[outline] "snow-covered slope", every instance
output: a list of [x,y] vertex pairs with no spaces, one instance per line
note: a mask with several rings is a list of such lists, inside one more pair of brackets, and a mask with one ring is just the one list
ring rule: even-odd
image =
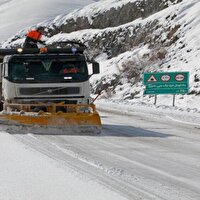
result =
[[33,25],[44,21],[49,20],[59,15],[64,13],[65,14],[82,7],[95,1],[91,0],[75,0],[71,1],[67,0],[36,0],[32,1],[26,0],[0,0],[0,41],[6,40],[20,30]]
[[[102,73],[92,78],[94,88],[103,90],[102,98],[114,99],[116,101],[123,101],[148,103],[153,104],[155,98],[149,95],[143,96],[144,87],[142,83],[143,72],[156,71],[190,71],[190,95],[180,95],[178,96],[176,105],[183,107],[194,107],[199,108],[200,80],[200,65],[199,67],[200,55],[200,4],[199,0],[193,0],[189,1],[185,0],[175,5],[171,4],[169,7],[146,18],[140,18],[128,23],[113,28],[109,27],[104,29],[89,29],[68,33],[58,33],[49,39],[49,44],[61,40],[76,39],[91,45],[96,42],[97,46],[102,49],[97,58],[101,65]],[[74,12],[74,17],[82,16],[86,16],[94,20],[96,13],[103,13],[113,5],[113,7],[121,6],[128,2],[124,1],[114,1],[105,7],[104,5],[100,6],[100,2],[91,6],[90,5],[78,12]],[[119,45],[118,52],[125,46],[129,46],[129,50],[115,56],[110,55],[112,59],[108,59],[108,52],[103,53],[103,49],[102,44],[106,45],[110,43],[112,55],[114,47]],[[161,95],[157,102],[162,105],[172,105],[172,95]],[[63,23],[73,15],[73,13],[61,19],[59,18],[52,23],[58,26]],[[137,45],[130,45],[131,39],[139,37],[140,41],[138,44],[136,38],[131,41]],[[115,37],[113,40],[113,34]]]

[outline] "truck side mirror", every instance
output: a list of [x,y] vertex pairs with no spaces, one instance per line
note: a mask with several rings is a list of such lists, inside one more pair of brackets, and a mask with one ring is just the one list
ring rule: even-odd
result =
[[92,65],[93,70],[93,74],[99,74],[100,72],[99,63],[95,62],[93,62]]

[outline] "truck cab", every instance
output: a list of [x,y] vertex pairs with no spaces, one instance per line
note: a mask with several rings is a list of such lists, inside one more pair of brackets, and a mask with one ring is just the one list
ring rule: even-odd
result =
[[86,104],[90,103],[90,90],[89,79],[93,73],[94,74],[99,73],[99,64],[96,62],[91,62],[93,67],[92,74],[88,73],[88,67],[87,60],[82,51],[67,48],[65,52],[63,49],[56,49],[50,50],[50,49],[43,53],[31,53],[34,50],[17,53],[9,53],[12,55],[5,55],[1,67],[1,79],[2,85],[1,98],[2,102],[9,104],[18,103],[16,104],[45,102],[47,103],[51,102],[54,103],[63,102],[66,104]]

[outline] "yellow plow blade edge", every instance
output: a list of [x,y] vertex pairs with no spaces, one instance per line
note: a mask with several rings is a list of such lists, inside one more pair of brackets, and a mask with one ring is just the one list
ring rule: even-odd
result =
[[85,132],[89,132],[100,133],[102,128],[101,123],[100,117],[99,117],[98,113],[91,113],[93,114],[87,113],[80,114],[70,113],[65,113],[61,114],[54,114],[33,116],[29,115],[16,115],[5,114],[0,116],[0,120],[1,118],[5,123],[3,124],[14,125],[21,125],[30,126],[34,128],[34,126],[39,126],[43,128],[63,128],[63,129],[67,128],[71,128],[71,131]]
[[[25,125],[31,127],[37,126],[51,128],[51,127],[56,128],[71,128],[75,127],[86,132],[89,130],[99,133],[101,132],[101,122],[100,117],[96,109],[94,104],[84,105],[86,104],[67,104],[61,103],[46,105],[41,103],[39,104],[12,104],[8,105],[13,107],[11,108],[18,110],[22,110],[16,112],[2,111],[0,114],[0,124],[19,125]],[[47,113],[41,110],[38,112],[33,112],[31,111],[34,106],[38,107],[42,107],[46,106]],[[58,111],[60,109],[66,110],[66,112]]]
[[32,125],[36,124],[40,125],[45,126],[43,125],[60,126],[80,125],[94,125],[101,126],[101,123],[99,115],[95,113],[89,114],[91,113],[84,113],[80,114],[74,113],[63,113],[61,114],[48,114],[40,115],[34,116],[36,115],[30,115],[4,114],[0,116],[0,118],[9,120],[10,121],[15,121],[21,123],[19,124]]

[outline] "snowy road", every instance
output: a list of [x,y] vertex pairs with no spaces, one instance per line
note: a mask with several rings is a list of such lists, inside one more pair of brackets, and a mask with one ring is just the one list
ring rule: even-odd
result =
[[[107,189],[112,192],[111,195],[116,194],[111,199],[148,200],[196,200],[200,199],[200,126],[178,122],[166,116],[137,114],[130,116],[123,116],[102,112],[101,115],[103,123],[103,131],[101,135],[97,136],[50,135],[26,134],[18,134],[12,135],[29,148],[42,154],[55,161],[58,166],[65,167],[81,175],[82,179],[86,178]],[[104,199],[109,197],[98,195],[92,198],[89,194],[87,199]]]

